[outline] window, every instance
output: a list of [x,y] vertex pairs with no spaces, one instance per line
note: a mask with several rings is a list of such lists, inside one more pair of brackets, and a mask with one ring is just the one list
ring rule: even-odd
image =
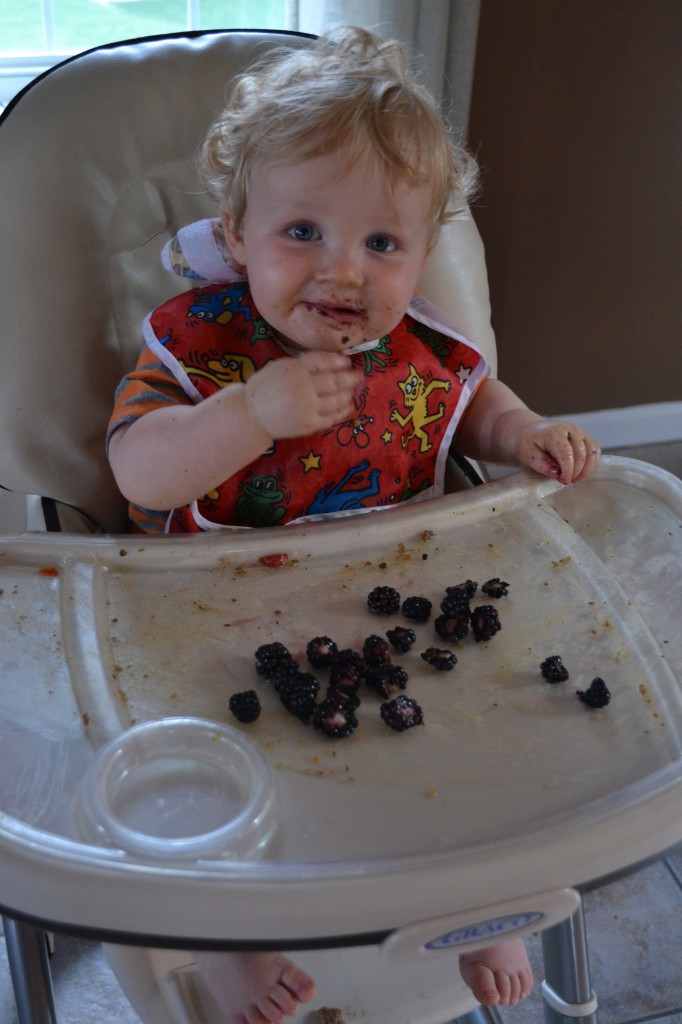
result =
[[291,0],[0,0],[0,107],[38,74],[74,53],[110,42],[170,32],[179,32],[191,29],[240,28],[290,28]]

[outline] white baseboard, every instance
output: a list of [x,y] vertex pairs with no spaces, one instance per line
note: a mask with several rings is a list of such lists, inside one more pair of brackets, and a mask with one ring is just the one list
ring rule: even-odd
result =
[[682,441],[682,401],[660,403],[602,410],[593,412],[562,415],[560,418],[570,420],[583,428],[598,442],[603,449],[610,449]]

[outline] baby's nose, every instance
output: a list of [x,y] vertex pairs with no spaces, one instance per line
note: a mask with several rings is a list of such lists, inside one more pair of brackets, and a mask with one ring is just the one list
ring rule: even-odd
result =
[[318,267],[316,274],[317,279],[322,282],[332,282],[339,286],[343,285],[357,287],[364,282],[364,274],[361,256],[351,249],[343,247],[338,247],[327,252]]

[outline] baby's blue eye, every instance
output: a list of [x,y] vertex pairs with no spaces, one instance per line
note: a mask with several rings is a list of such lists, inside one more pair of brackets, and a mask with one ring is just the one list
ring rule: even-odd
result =
[[395,243],[390,237],[383,234],[377,234],[370,237],[367,241],[367,246],[375,252],[384,253],[394,251],[396,247]]
[[315,228],[309,224],[301,223],[302,224],[297,224],[288,229],[288,234],[293,238],[297,240],[306,242],[307,241],[316,240],[319,236]]

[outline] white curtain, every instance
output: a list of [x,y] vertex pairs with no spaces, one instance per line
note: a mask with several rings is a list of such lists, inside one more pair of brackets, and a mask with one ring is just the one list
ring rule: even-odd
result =
[[289,0],[289,25],[296,30],[317,34],[336,24],[356,24],[376,30],[381,36],[399,39],[415,57],[424,83],[443,104],[448,119],[459,134],[461,141],[465,141],[473,75],[480,0]]

